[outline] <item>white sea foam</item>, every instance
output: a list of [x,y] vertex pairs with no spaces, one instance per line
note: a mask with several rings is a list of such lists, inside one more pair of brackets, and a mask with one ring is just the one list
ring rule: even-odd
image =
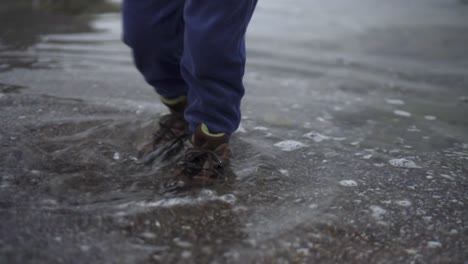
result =
[[346,140],[346,137],[332,137],[321,134],[315,131],[311,131],[311,132],[304,134],[303,137],[313,140],[313,141],[318,143],[326,140],[330,140],[341,141]]
[[267,127],[259,126],[252,128],[255,130],[261,131],[265,131],[269,130]]
[[379,220],[383,218],[381,217],[387,213],[387,211],[381,207],[376,205],[374,205],[370,206],[370,208],[372,217],[378,220]]
[[237,132],[242,133],[246,133],[247,132],[245,128],[241,125],[240,125],[237,130]]
[[192,253],[189,251],[183,251],[181,255],[181,257],[185,259],[189,259],[192,258]]
[[413,161],[402,158],[400,159],[393,159],[389,161],[390,164],[395,167],[404,168],[414,169],[415,168],[421,168],[421,167],[416,165]]
[[426,120],[433,121],[437,119],[437,117],[436,116],[426,115],[424,117]]
[[438,248],[442,247],[442,244],[440,242],[436,241],[428,241],[427,246],[429,248]]
[[468,102],[468,96],[463,96],[459,97],[459,100],[462,102]]
[[298,141],[292,140],[286,140],[284,141],[279,142],[275,144],[274,145],[274,146],[279,148],[284,151],[292,151],[309,146]]
[[140,236],[141,237],[147,239],[154,239],[158,236],[154,233],[150,232],[143,232],[145,233],[141,233]]
[[181,240],[180,238],[174,238],[173,240],[174,244],[182,248],[189,248],[193,246],[193,244],[189,242]]
[[395,201],[395,205],[396,204],[403,207],[408,207],[412,205],[412,203],[410,201],[406,200],[398,200],[400,201]]
[[440,176],[446,179],[453,180],[455,179],[451,176],[446,174],[440,174]]
[[406,117],[410,117],[411,115],[411,113],[401,110],[394,110],[394,114],[400,116]]
[[135,207],[144,208],[167,208],[179,206],[189,206],[201,204],[206,203],[212,201],[220,201],[225,202],[230,204],[234,204],[238,199],[232,194],[228,194],[221,196],[216,195],[215,191],[207,190],[206,189],[201,191],[198,197],[182,197],[168,198],[155,201],[148,201],[132,202],[119,205],[118,204],[118,208],[122,209],[129,208],[137,208]]
[[115,152],[113,156],[114,161],[115,160],[119,160],[120,158],[120,154],[117,152]]
[[314,142],[321,142],[325,140],[329,140],[331,138],[327,136],[326,136],[314,131],[308,133],[303,135],[303,137],[314,140]]
[[236,196],[235,196],[232,194],[228,194],[224,195],[218,198],[221,200],[227,203],[231,204],[235,204],[235,203],[237,200]]
[[346,137],[333,137],[332,139],[336,141],[342,141],[346,140]]
[[340,185],[346,187],[356,187],[358,185],[356,181],[352,180],[343,180],[339,182]]
[[402,100],[398,99],[387,99],[385,100],[388,104],[397,105],[403,105],[406,103]]
[[410,132],[421,132],[421,130],[417,128],[417,127],[413,125],[414,126],[409,127],[407,130]]

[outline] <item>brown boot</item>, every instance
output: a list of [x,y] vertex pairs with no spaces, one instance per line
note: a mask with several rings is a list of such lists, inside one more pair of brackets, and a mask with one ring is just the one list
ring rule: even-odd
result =
[[183,141],[189,138],[188,125],[184,118],[184,111],[187,105],[186,97],[182,97],[172,100],[161,98],[162,102],[170,109],[170,113],[161,117],[159,121],[159,127],[153,134],[153,139],[142,147],[139,151],[139,158],[149,154],[153,157],[148,160],[152,161],[158,156],[165,154],[169,151],[173,150],[176,145],[182,146]]
[[225,134],[211,134],[203,123],[196,130],[192,138],[192,145],[185,151],[184,155],[177,165],[178,167],[175,173],[175,178],[182,180],[193,180],[207,182],[217,179],[223,178],[226,169],[230,164],[231,151],[229,147],[229,137]]

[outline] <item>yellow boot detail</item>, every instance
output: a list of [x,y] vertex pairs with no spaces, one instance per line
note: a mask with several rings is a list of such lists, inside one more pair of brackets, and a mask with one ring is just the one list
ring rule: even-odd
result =
[[221,137],[225,135],[225,133],[219,133],[213,134],[215,133],[210,133],[208,128],[205,124],[201,124],[201,129],[204,134],[212,137]]
[[182,102],[186,101],[186,96],[181,96],[174,99],[169,99],[162,96],[160,96],[160,98],[161,102],[168,106],[175,105]]

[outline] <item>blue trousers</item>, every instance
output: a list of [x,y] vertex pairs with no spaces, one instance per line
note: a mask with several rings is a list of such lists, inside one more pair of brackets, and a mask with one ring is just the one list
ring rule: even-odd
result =
[[244,93],[243,78],[246,58],[245,45],[245,36],[247,27],[258,0],[124,0],[123,7],[123,40],[132,49],[136,67],[142,74],[147,82],[154,87],[157,93],[166,98],[173,99],[182,96],[187,96],[188,104],[185,114],[185,118],[188,122],[192,131],[202,123],[206,124],[212,133],[224,133],[231,134],[238,128],[240,121],[240,103]]

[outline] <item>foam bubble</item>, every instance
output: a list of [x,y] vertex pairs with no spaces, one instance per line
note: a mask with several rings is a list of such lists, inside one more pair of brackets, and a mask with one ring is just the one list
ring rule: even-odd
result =
[[286,140],[284,141],[279,142],[275,144],[274,145],[274,146],[279,148],[284,151],[293,151],[302,148],[306,147],[308,146],[298,141],[292,140]]

